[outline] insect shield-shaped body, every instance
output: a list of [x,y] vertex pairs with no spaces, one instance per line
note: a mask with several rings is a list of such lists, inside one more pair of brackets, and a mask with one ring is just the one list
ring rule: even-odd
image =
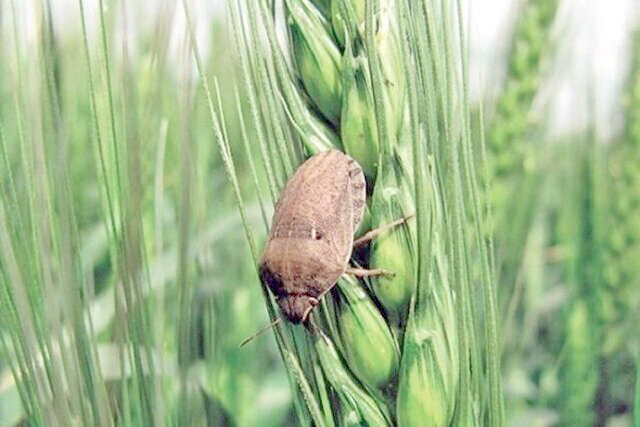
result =
[[269,236],[259,267],[262,281],[267,284],[276,297],[282,311],[292,323],[306,323],[309,315],[324,294],[330,290],[345,271],[352,252],[353,236],[362,218],[366,198],[365,179],[361,168],[356,161],[339,151],[333,150],[313,156],[300,166],[287,183],[276,206]]

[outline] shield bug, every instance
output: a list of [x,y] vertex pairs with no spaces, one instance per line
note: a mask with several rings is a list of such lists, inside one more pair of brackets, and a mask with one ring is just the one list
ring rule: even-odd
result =
[[[340,151],[332,150],[313,156],[300,166],[287,183],[276,205],[268,240],[259,264],[260,278],[273,292],[282,311],[288,320],[294,323],[307,323],[311,312],[321,299],[336,283],[341,275],[346,273],[364,276],[391,274],[380,269],[370,270],[350,267],[349,262],[354,244],[354,235],[362,219],[366,198],[365,179],[362,169],[355,160]],[[374,237],[382,228],[370,232],[356,241],[356,245],[362,244]],[[388,225],[392,226],[402,223],[403,219]]]

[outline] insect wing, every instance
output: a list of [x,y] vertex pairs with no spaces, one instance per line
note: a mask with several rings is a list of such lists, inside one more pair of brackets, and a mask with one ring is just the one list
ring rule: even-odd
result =
[[354,160],[338,151],[329,151],[312,157],[299,167],[285,187],[276,207],[269,239],[280,238],[324,239],[332,246],[337,262],[346,263],[350,256],[354,232],[362,218],[365,197],[364,176],[360,167]]

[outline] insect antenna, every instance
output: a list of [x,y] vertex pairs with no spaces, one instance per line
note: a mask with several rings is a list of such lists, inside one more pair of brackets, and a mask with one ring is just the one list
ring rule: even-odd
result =
[[263,333],[271,328],[277,326],[281,321],[282,319],[283,318],[279,317],[276,319],[271,323],[252,335],[247,338],[240,343],[239,347],[242,347]]

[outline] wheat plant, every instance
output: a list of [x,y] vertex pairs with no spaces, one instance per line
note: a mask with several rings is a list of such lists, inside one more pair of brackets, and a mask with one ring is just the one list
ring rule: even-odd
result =
[[510,311],[519,295],[515,285],[522,261],[528,235],[537,210],[543,179],[540,175],[540,163],[544,161],[540,154],[545,151],[542,147],[544,134],[544,106],[534,106],[536,98],[542,87],[554,53],[555,42],[552,37],[556,14],[561,4],[560,0],[527,0],[519,3],[515,26],[508,41],[509,47],[505,80],[495,101],[495,111],[490,117],[487,132],[488,173],[491,178],[491,203],[495,219],[497,271],[500,282],[506,284],[501,289],[500,295],[502,312],[509,322],[513,315]]
[[[465,0],[229,0],[214,2],[159,0],[154,2],[104,1],[0,0],[0,241],[0,425],[124,425],[340,426],[345,425],[635,425],[640,417],[640,377],[637,335],[637,191],[638,38],[625,91],[623,134],[604,145],[592,112],[586,130],[551,138],[544,94],[550,61],[563,26],[555,24],[561,3],[556,0],[524,0],[509,35],[504,85],[497,94],[475,93],[468,51],[474,44]],[[408,220],[353,251],[353,267],[386,269],[395,275],[360,279],[345,274],[312,312],[313,330],[286,322],[271,292],[260,282],[257,267],[280,191],[299,165],[312,155],[330,149],[343,150],[359,162],[365,174],[367,198],[364,218],[354,237],[404,217]],[[277,325],[241,348],[243,340],[279,318]]]
[[[471,140],[465,34],[460,3],[421,1],[333,1],[287,0],[281,3],[235,1],[229,3],[229,15],[240,62],[241,87],[256,137],[245,143],[259,158],[267,180],[266,188],[257,179],[254,186],[273,203],[287,178],[305,157],[328,148],[344,149],[364,166],[370,197],[366,226],[374,227],[415,213],[415,220],[387,233],[355,256],[354,262],[395,271],[396,276],[363,282],[347,278],[340,279],[336,289],[313,313],[317,332],[285,324],[274,327],[274,333],[294,391],[299,422],[320,425],[368,424],[431,425],[501,425],[503,417],[495,291],[490,246],[483,233],[488,221],[477,173],[482,140]],[[218,105],[220,98],[218,85],[207,80],[190,20],[191,42],[209,107],[211,124],[243,217],[247,215],[223,115]],[[262,231],[257,234],[245,220],[245,232],[256,262],[269,225],[267,212]],[[265,301],[272,321],[279,315],[273,298],[263,285]],[[476,302],[475,289],[481,289],[482,305]],[[190,18],[188,1],[182,3]],[[286,43],[278,37],[285,32]]]
[[[176,39],[171,30],[185,21],[174,1],[157,1],[149,29],[130,30],[139,8],[127,2],[24,2],[0,1],[0,32],[5,43],[0,46],[0,256],[0,425],[187,425],[220,424],[231,419],[241,425],[279,425],[287,419],[291,398],[282,365],[274,361],[278,353],[271,343],[255,343],[264,360],[238,349],[238,342],[261,325],[263,319],[242,315],[262,307],[259,287],[231,288],[223,283],[247,283],[254,270],[234,260],[250,257],[219,157],[210,145],[205,104],[196,89],[190,51],[183,33]],[[220,43],[210,65],[222,81],[229,75],[221,58],[228,58],[227,43]],[[208,36],[218,43],[226,36],[217,23]],[[247,218],[254,224],[260,217],[257,210]],[[233,113],[235,104],[225,105]]]

